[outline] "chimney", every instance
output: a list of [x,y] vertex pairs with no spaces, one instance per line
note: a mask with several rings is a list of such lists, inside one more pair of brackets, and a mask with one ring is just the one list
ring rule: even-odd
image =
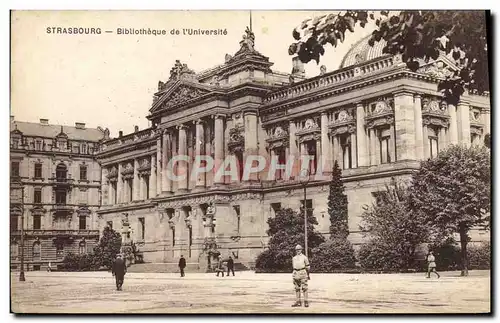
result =
[[40,124],[44,125],[48,125],[49,123],[48,124],[49,120],[47,119],[40,119]]
[[76,128],[79,129],[85,129],[85,123],[76,122],[75,125]]
[[292,62],[293,66],[292,71],[292,75],[305,76],[305,69],[304,65],[300,60],[298,56],[296,56],[292,58]]
[[123,135],[123,131],[120,130],[119,133],[119,137],[120,139]]
[[139,130],[139,128],[136,124],[134,127],[134,132],[138,132]]

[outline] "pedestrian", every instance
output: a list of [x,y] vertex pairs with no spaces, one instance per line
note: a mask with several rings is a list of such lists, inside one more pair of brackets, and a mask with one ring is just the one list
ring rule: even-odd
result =
[[230,255],[229,258],[227,262],[227,277],[229,277],[230,271],[232,272],[233,276],[235,276],[234,269],[234,261]]
[[219,273],[222,273],[222,277],[224,277],[224,271],[222,258],[219,254],[218,259],[218,261],[216,271],[217,272],[216,276],[219,277]]
[[51,272],[52,268],[51,270],[51,262],[48,263],[47,271],[50,272]]
[[112,269],[112,273],[114,277],[115,277],[117,290],[120,291],[122,290],[122,286],[124,282],[124,277],[126,273],[126,265],[124,260],[121,254],[117,254],[117,257],[113,264]]
[[427,276],[426,278],[430,278],[430,273],[433,272],[437,275],[437,278],[440,278],[440,276],[438,272],[436,271],[436,267],[435,258],[433,254],[433,251],[429,251],[427,258],[428,267]]
[[184,269],[186,266],[186,261],[183,255],[181,255],[178,266],[179,266],[180,270],[181,277],[184,277],[185,276]]
[[295,248],[296,254],[292,259],[293,271],[293,276],[292,274],[296,295],[296,302],[291,307],[298,307],[302,305],[301,300],[301,289],[304,295],[304,306],[309,308],[308,297],[308,285],[310,265],[308,258],[302,253],[302,246],[298,244]]

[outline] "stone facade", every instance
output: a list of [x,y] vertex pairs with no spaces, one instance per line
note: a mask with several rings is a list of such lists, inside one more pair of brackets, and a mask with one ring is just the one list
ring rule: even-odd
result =
[[[266,170],[241,180],[242,167],[238,166],[236,180],[227,176],[216,178],[215,171],[189,176],[197,155],[212,156],[217,170],[230,155],[242,166],[252,154],[262,156],[268,161],[276,157],[280,165],[307,155],[312,156],[310,180],[307,185],[307,207],[318,219],[320,232],[328,233],[329,217],[327,213],[328,174],[335,159],[340,163],[348,197],[350,240],[357,246],[363,239],[358,227],[363,205],[372,203],[381,189],[393,179],[407,180],[423,159],[433,157],[449,144],[482,144],[485,134],[490,133],[490,97],[466,94],[458,107],[444,103],[437,89],[437,83],[445,71],[456,68],[448,58],[443,56],[414,72],[409,71],[398,56],[383,55],[379,46],[374,49],[366,45],[367,37],[351,49],[339,70],[328,72],[323,66],[319,76],[304,80],[302,65],[295,59],[292,74],[274,72],[270,60],[255,50],[253,33],[248,30],[235,55],[227,55],[225,64],[197,74],[179,61],[175,65],[167,82],[160,81],[148,117],[153,127],[104,141],[97,156],[102,167],[102,189],[101,228],[107,224],[127,235],[139,246],[146,262],[175,264],[182,253],[189,262],[206,271],[213,259],[209,256],[215,252],[227,256],[232,255],[236,261],[251,267],[257,256],[267,245],[267,221],[279,208],[288,207],[298,210],[303,203],[303,188],[297,177],[287,178],[282,170]],[[189,155],[172,170],[169,163],[173,156]],[[173,171],[188,175],[185,180],[174,181],[166,174]],[[126,216],[128,225],[122,229],[121,224]],[[276,173],[271,181],[268,176],[271,171]],[[316,176],[323,170],[324,177]]]
[[98,151],[98,141],[106,137],[107,130],[85,128],[85,124],[77,123],[75,127],[50,125],[46,119],[41,119],[40,123],[18,122],[11,117],[10,148],[11,195],[10,222],[11,269],[20,270],[21,247],[21,226],[24,225],[24,256],[25,270],[42,270],[51,262],[53,268],[57,268],[67,253],[82,253],[92,250],[99,238],[99,223],[96,212],[100,204],[101,178],[101,170],[95,156]]

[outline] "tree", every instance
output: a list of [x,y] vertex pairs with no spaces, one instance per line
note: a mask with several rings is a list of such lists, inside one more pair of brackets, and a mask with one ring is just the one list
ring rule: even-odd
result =
[[373,269],[383,269],[387,270],[416,268],[416,251],[419,245],[424,242],[429,238],[431,232],[427,224],[423,213],[412,211],[409,202],[410,191],[406,185],[393,181],[390,185],[386,185],[385,190],[378,193],[377,200],[371,207],[365,206],[365,211],[362,215],[361,230],[367,233],[372,238],[362,249],[359,256],[362,266],[367,267],[371,267],[382,264],[385,268],[370,268]]
[[[270,237],[267,250],[262,253],[256,258],[256,271],[273,272],[288,272],[292,270],[292,258],[295,254],[295,247],[298,243],[304,247],[304,216],[301,214],[289,208],[284,208],[279,210],[274,218],[269,218],[267,222],[269,226],[267,233]],[[308,212],[307,218],[308,228],[308,255],[310,256],[312,250],[320,245],[324,240],[323,236],[313,227],[318,224],[317,220],[313,214]]]
[[328,198],[328,213],[330,217],[330,227],[329,229],[331,238],[335,238],[346,239],[349,233],[348,224],[348,202],[346,194],[344,193],[345,189],[341,177],[341,172],[337,160],[335,160],[332,175],[332,179],[329,186],[330,190]]
[[105,227],[101,238],[98,245],[94,249],[94,258],[93,262],[96,267],[98,265],[107,267],[108,269],[112,267],[113,262],[116,257],[116,255],[120,253],[122,243],[122,239],[120,234],[109,227]]
[[440,53],[451,54],[458,68],[454,75],[439,83],[438,89],[443,91],[446,100],[452,104],[457,104],[461,96],[466,89],[481,94],[489,90],[486,19],[490,17],[488,12],[482,11],[404,11],[396,12],[382,11],[378,13],[370,11],[348,11],[335,14],[330,14],[303,21],[301,25],[294,29],[292,35],[296,41],[289,46],[289,55],[297,55],[304,64],[314,59],[319,65],[320,57],[325,51],[325,45],[330,44],[334,47],[345,39],[347,30],[353,33],[357,23],[363,28],[371,21],[375,21],[376,26],[369,41],[370,47],[382,39],[387,42],[383,49],[383,53],[390,54],[402,54],[402,59],[410,70],[416,71],[422,62],[438,58]]
[[410,201],[413,208],[428,215],[428,221],[446,235],[451,235],[458,232],[460,236],[462,271],[462,276],[468,276],[467,255],[468,232],[473,226],[488,224],[490,211],[491,197],[491,170],[489,148],[476,146],[466,147],[454,145],[439,154],[437,158],[432,159],[422,162],[420,170],[412,176],[413,187],[411,191],[411,197]]

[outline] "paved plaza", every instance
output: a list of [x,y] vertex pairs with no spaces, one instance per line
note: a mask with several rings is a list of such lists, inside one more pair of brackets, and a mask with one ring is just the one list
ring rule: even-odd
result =
[[79,272],[75,273],[53,272],[26,272],[26,282],[18,282],[18,273],[12,273],[11,295],[12,311],[20,313],[485,313],[490,311],[490,271],[471,271],[469,277],[459,277],[459,272],[443,272],[441,279],[426,279],[424,273],[412,274],[313,274],[309,283],[310,295],[310,308],[290,308],[294,301],[294,292],[291,274],[256,274],[252,272],[237,272],[235,277],[215,277],[215,274],[187,273],[183,279],[172,273],[130,273],[126,275],[123,291],[116,291],[113,276],[107,272]]

